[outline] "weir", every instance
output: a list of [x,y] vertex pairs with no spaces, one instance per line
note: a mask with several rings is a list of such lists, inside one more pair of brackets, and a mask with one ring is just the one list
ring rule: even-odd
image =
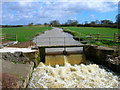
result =
[[[40,61],[41,61],[34,71],[32,77],[28,86],[30,88],[87,88],[85,87],[92,88],[102,88],[117,87],[118,85],[118,77],[117,77],[110,72],[105,71],[105,70],[100,68],[98,65],[94,64],[90,64],[86,65],[80,63],[86,63],[86,60],[93,60],[98,63],[100,64],[105,63],[105,62],[107,55],[111,54],[115,51],[114,50],[103,48],[99,48],[98,46],[94,46],[85,44],[84,45],[79,42],[81,41],[75,41],[71,35],[66,33],[62,32],[62,29],[54,28],[54,29],[42,35],[37,38],[36,39],[37,48],[40,54]],[[68,48],[73,48],[75,48],[74,49],[70,51],[70,49],[68,51]],[[69,35],[69,39],[68,37]]]
[[[40,61],[45,63],[47,65],[56,65],[57,64],[62,65],[66,64],[64,63],[67,62],[71,64],[78,64],[85,63],[86,62],[84,52],[83,53],[84,49],[84,47],[88,47],[91,45],[65,45],[67,46],[58,45],[54,46],[56,45],[52,46],[38,46],[40,54]],[[70,52],[72,51],[68,51],[64,48],[69,48],[67,47],[71,48],[76,47],[83,47],[83,50],[83,51],[79,52],[81,51],[78,52],[74,51]],[[64,50],[60,52],[61,51],[57,52],[46,52],[47,47],[48,48],[56,48],[56,50],[59,48],[63,48]],[[64,56],[65,51],[66,53]]]
[[[57,64],[62,65],[64,64],[65,60],[65,55],[67,60],[67,61],[72,64],[80,64],[81,62],[81,60],[87,60],[94,61],[95,63],[103,65],[108,67],[109,66],[110,66],[108,62],[109,61],[105,61],[107,60],[107,55],[112,55],[114,52],[114,50],[106,47],[107,48],[98,46],[95,45],[92,45],[82,44],[81,41],[78,41],[74,40],[73,36],[70,34],[63,32],[63,29],[57,28],[53,28],[52,30],[48,31],[47,31],[43,34],[41,35],[36,37],[36,38],[32,41],[36,43],[36,47],[40,53],[40,61],[43,62],[48,65],[52,64],[53,65]],[[66,48],[74,48],[73,51],[75,52],[69,53],[69,49],[66,53]],[[118,73],[118,69],[115,68],[119,68],[119,66],[115,66],[114,71],[117,71]],[[61,47],[62,49],[62,50],[59,55],[58,51],[60,50]],[[49,53],[47,52],[46,51],[46,50],[50,50],[53,51]],[[80,53],[75,53],[78,51],[83,51]],[[56,48],[56,50],[53,50],[53,48]],[[52,53],[54,52],[55,54]],[[60,62],[62,63],[59,63]]]
[[[52,30],[48,31],[45,32],[45,33],[34,38],[33,42],[37,43],[36,44],[37,49],[39,50],[40,56],[40,61],[43,62],[48,65],[50,64],[54,65],[56,64],[63,65],[65,60],[65,56],[66,58],[67,59],[69,63],[74,64],[80,64],[80,63],[85,56],[83,52],[83,48],[86,46],[90,46],[88,45],[84,45],[79,42],[81,41],[78,41],[74,40],[72,35],[67,33],[63,32],[63,29],[57,28],[53,28]],[[69,48],[75,48],[73,49],[70,51],[69,51],[70,49],[68,51],[68,47]],[[79,54],[78,51],[81,51]],[[52,50],[55,49],[57,50]],[[75,63],[70,63],[73,62]],[[71,52],[72,51],[74,52]]]

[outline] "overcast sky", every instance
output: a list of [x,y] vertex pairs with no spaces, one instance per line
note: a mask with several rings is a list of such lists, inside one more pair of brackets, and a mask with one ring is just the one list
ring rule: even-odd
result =
[[39,24],[40,23],[42,24],[46,22],[48,23],[52,20],[58,20],[61,22],[59,23],[64,23],[66,21],[70,19],[74,20],[78,20],[80,22],[78,23],[83,23],[86,21],[91,22],[89,21],[100,20],[106,19],[111,20],[114,22],[115,22],[115,17],[118,13],[118,1],[120,0],[109,0],[109,2],[105,0],[101,0],[97,1],[93,0],[46,0],[42,1],[38,0],[26,0],[26,2],[22,1],[19,0],[19,1],[16,0],[16,2],[3,2],[2,5],[2,24],[5,25],[7,24],[12,25],[21,24],[25,25],[32,22],[35,24]]

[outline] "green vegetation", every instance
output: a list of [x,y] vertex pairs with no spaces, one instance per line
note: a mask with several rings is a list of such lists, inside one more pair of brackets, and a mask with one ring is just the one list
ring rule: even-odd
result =
[[[117,41],[116,43],[110,42],[114,40],[114,33],[118,34],[118,29],[114,28],[110,28],[96,27],[62,27],[66,33],[67,32],[68,32],[72,34],[76,37],[82,37],[80,38],[86,40],[87,38],[86,37],[90,36],[91,33],[92,37],[92,38],[97,39],[98,35],[92,35],[95,34],[99,34],[97,33],[101,34],[98,36],[100,37],[99,40],[99,41],[91,43],[93,44],[93,43],[97,45],[106,45],[104,44],[111,45],[118,45]],[[110,38],[100,38],[102,37],[112,37]],[[105,40],[107,41],[102,41]]]
[[118,33],[118,29],[114,28],[103,28],[99,27],[101,28],[95,27],[62,27],[66,30],[69,30],[74,33],[75,36],[87,35],[94,34],[98,34],[98,33],[103,35],[104,34],[109,34],[114,35],[114,31],[116,33]]
[[12,34],[16,34],[17,36],[17,40],[20,42],[28,41],[33,39],[34,36],[35,38],[35,35],[39,33],[43,33],[44,31],[52,29],[52,27],[45,27],[33,26],[29,26],[27,27],[12,27],[2,28],[2,33]]

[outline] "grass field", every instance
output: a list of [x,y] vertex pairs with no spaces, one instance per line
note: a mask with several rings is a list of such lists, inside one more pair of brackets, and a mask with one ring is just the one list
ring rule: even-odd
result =
[[[114,28],[110,28],[98,27],[61,27],[65,30],[63,31],[71,32],[74,36],[79,37],[83,37],[91,35],[90,34],[94,36],[95,38],[96,36],[92,34],[98,34],[99,32],[100,36],[105,37],[112,37],[110,38],[100,38],[100,40],[110,40],[113,41],[114,39],[114,33],[118,34],[118,29]],[[101,41],[103,42],[105,41]]]
[[33,26],[35,27],[31,26],[27,26],[29,27],[12,27],[6,28],[2,28],[2,33],[12,34],[16,34],[17,35],[17,39],[20,43],[21,42],[32,40],[35,35],[39,33],[43,33],[44,31],[52,29],[52,27],[45,27]]
[[114,31],[116,33],[118,33],[118,29],[114,28],[105,28],[91,27],[63,27],[64,29],[68,29],[72,31],[74,31],[75,36],[87,35],[92,34],[99,34],[97,33],[102,34],[109,34],[114,35]]

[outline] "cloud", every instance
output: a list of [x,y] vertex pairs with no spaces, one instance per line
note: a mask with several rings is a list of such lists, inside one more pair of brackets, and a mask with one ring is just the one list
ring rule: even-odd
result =
[[[26,0],[26,2],[25,2],[21,0],[17,2],[7,2],[3,3],[2,8],[2,18],[3,24],[27,24],[31,22],[36,23],[41,23],[48,22],[55,19],[61,21],[59,22],[63,22],[69,19],[71,19],[75,17],[78,13],[80,13],[85,10],[88,11],[95,11],[103,13],[116,10],[117,5],[116,4],[118,0],[109,0],[109,2],[107,2],[104,0],[95,1],[93,0],[76,0],[44,0],[44,3],[42,0],[38,0],[33,2],[33,0]],[[95,16],[91,15],[92,18],[95,18],[93,17]]]

